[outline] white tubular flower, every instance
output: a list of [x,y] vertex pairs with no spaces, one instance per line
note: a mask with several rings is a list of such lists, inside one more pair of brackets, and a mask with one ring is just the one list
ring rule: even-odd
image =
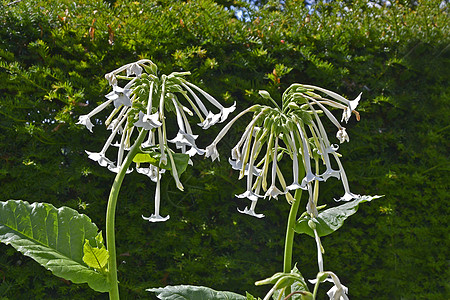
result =
[[287,186],[287,190],[289,191],[291,190],[295,190],[299,188],[303,188],[299,182],[299,176],[298,155],[298,151],[296,147],[295,142],[294,134],[291,130],[290,132],[290,137],[286,136],[292,150],[293,156],[293,182],[291,185]]
[[212,144],[206,147],[205,157],[207,158],[211,157],[212,161],[215,161],[217,159],[219,162],[220,160],[220,159],[218,151],[215,143]]
[[[175,107],[176,113],[177,122],[179,127],[179,130],[176,137],[172,140],[168,140],[168,142],[175,143],[177,149],[182,149],[182,153],[186,153],[193,157],[196,154],[203,155],[206,151],[197,147],[195,141],[199,135],[193,135],[188,122],[183,112],[179,108],[177,101],[173,97],[172,99],[173,103]],[[186,146],[192,147],[189,151],[186,151]]]
[[99,165],[103,167],[112,166],[114,166],[114,163],[105,156],[105,153],[102,152],[96,153],[85,150],[85,151],[88,155],[89,159],[98,162]]
[[350,190],[348,182],[345,171],[339,158],[337,154],[333,153],[334,156],[338,164],[340,170],[341,178],[342,183],[344,188],[344,196],[343,196],[339,199],[333,199],[338,202],[341,201],[349,201],[355,199],[360,198],[360,195],[352,193]]
[[309,147],[305,131],[304,133],[303,129],[299,123],[295,124],[297,125],[298,132],[302,141],[303,147],[302,146],[303,154],[303,158],[306,175],[302,181],[302,183],[301,187],[304,187],[306,183],[313,182],[311,181],[316,180],[323,181],[323,179],[318,176],[314,175],[312,172],[310,158],[309,151]]
[[116,85],[113,86],[113,91],[109,93],[105,96],[108,100],[112,100],[116,108],[120,107],[121,105],[130,106],[131,106],[130,94],[133,91],[127,88],[122,88]]
[[127,75],[127,76],[136,75],[138,77],[142,74],[143,68],[136,62],[134,63],[128,64],[126,69]]
[[84,125],[92,132],[93,125],[90,120],[90,118],[96,114],[101,111],[109,105],[113,100],[111,99],[107,101],[106,101],[98,106],[94,109],[88,114],[79,116],[79,121],[75,124],[79,124]]
[[[324,271],[323,264],[323,255],[322,255],[324,250],[323,249],[320,238],[314,225],[313,231],[314,231],[315,238],[317,249],[317,254],[318,262],[319,272],[323,272]],[[315,222],[315,218],[310,221]]]
[[[114,173],[118,173],[120,172],[121,166],[108,165],[107,167],[109,171],[113,172]],[[134,171],[132,170],[134,169],[127,169],[126,172],[126,174],[128,174]]]
[[210,111],[209,111],[204,120],[204,121],[198,124],[201,128],[205,130],[214,125],[220,120],[221,116],[220,114],[214,114]]
[[352,111],[355,110],[359,103],[362,93],[360,93],[357,98],[353,99],[355,100],[350,100],[347,107],[344,109],[341,121],[345,120],[346,124],[351,116]]
[[93,132],[92,127],[93,129],[93,125],[90,120],[90,116],[88,115],[82,115],[80,116],[79,117],[79,121],[75,124],[78,124],[85,125],[88,130],[92,133]]
[[236,116],[221,130],[217,136],[210,145],[206,147],[206,150],[205,157],[211,157],[212,160],[218,159],[220,162],[219,155],[219,154],[216,148],[217,144],[225,135],[229,130],[234,123],[235,121],[248,112],[255,108],[255,106],[253,106],[243,111]]
[[186,82],[186,84],[200,92],[207,100],[217,108],[220,110],[219,116],[220,118],[220,122],[224,122],[228,117],[229,114],[233,112],[236,108],[236,104],[234,101],[234,103],[231,107],[227,108],[223,106],[214,98],[206,92],[204,91],[200,88],[190,83]]
[[116,77],[114,73],[113,72],[105,74],[105,79],[107,79],[108,83],[112,86],[116,86],[118,82]]
[[276,187],[275,183],[276,181],[277,160],[278,142],[278,136],[276,136],[275,139],[275,143],[272,158],[272,175],[271,173],[272,181],[271,185],[269,188],[266,192],[264,196],[266,198],[268,196],[270,200],[272,197],[277,199],[278,196],[286,193],[281,191]]
[[145,114],[141,111],[139,113],[139,120],[133,124],[137,127],[140,127],[146,130],[151,130],[159,127],[163,124],[159,121],[159,113],[157,112],[151,115]]
[[256,206],[257,202],[256,200],[254,201],[253,200],[249,210],[248,206],[247,208],[246,206],[244,210],[237,209],[238,211],[238,212],[252,216],[258,218],[262,218],[266,216],[263,214],[257,214],[255,211]]
[[349,142],[349,137],[344,127],[341,127],[337,133],[336,136],[340,142],[341,143],[345,142],[345,141]]
[[196,135],[188,134],[180,129],[175,138],[171,140],[168,140],[168,142],[175,143],[177,149],[185,149],[186,145],[191,147],[191,149],[187,151],[182,152],[188,154],[192,157],[196,154],[202,155],[206,153],[206,151],[197,147],[195,143],[196,138],[197,139],[198,135]]
[[124,119],[120,121],[120,122],[114,131],[111,133],[102,149],[99,153],[89,152],[90,151],[85,151],[88,155],[89,158],[93,160],[98,162],[100,166],[105,167],[111,168],[115,168],[115,166],[113,162],[107,158],[106,158],[105,154],[110,145],[111,145],[112,141],[119,130],[120,125],[125,121],[125,117]]
[[[239,198],[243,198],[245,197],[253,201],[257,201],[259,197],[257,194],[252,191],[253,180],[253,172],[247,172],[247,190],[243,194],[237,195],[235,196]],[[253,145],[250,156],[249,164],[248,165],[249,169],[253,169],[254,160],[254,156],[260,144],[257,140]]]
[[317,123],[317,126],[313,121],[312,125],[315,130],[320,142],[321,148],[322,153],[321,154],[327,168],[325,172],[319,176],[325,181],[330,177],[336,177],[338,180],[340,177],[340,173],[332,168],[329,158],[329,154],[331,154],[338,150],[339,146],[337,145],[330,145],[326,132],[320,119],[317,113],[314,108],[310,105],[311,110],[312,110]]
[[[148,176],[152,181],[156,183],[157,181],[158,175],[160,179],[161,177],[161,175],[165,173],[166,170],[164,169],[160,169],[159,168],[153,165],[151,165],[147,168],[141,168],[137,166],[136,169],[137,172],[144,175]],[[159,170],[159,172],[158,173],[158,168]]]
[[[233,169],[238,171],[242,170],[242,164],[243,164],[241,160],[232,160],[230,157],[229,160],[228,160]],[[254,166],[252,166],[252,172],[254,176],[260,176],[262,170]],[[249,164],[247,163],[245,167],[244,174],[246,176],[248,176],[249,168]]]
[[[160,214],[160,176],[157,176],[155,196],[155,213],[153,214],[149,217],[144,217],[142,214],[142,218],[150,222],[162,222],[167,221],[170,217],[169,215],[163,218]],[[157,168],[156,172],[159,173],[159,168]]]
[[348,295],[347,297],[348,289],[346,286],[342,285],[339,279],[333,272],[327,271],[326,274],[330,275],[334,285],[327,293],[328,297],[329,295],[330,300],[349,300]]
[[235,197],[243,199],[244,198],[246,198],[252,201],[257,201],[259,199],[260,195],[258,195],[250,189],[251,190],[246,190],[245,192],[241,194],[235,195]]

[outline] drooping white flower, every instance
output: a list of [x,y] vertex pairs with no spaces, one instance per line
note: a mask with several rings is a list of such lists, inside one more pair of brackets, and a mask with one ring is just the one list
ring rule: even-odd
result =
[[235,197],[243,199],[244,198],[246,198],[252,201],[257,201],[259,199],[260,195],[258,195],[250,189],[251,190],[247,190],[243,193],[235,195]]
[[244,210],[237,209],[238,211],[238,212],[252,216],[258,218],[262,218],[266,216],[263,214],[257,214],[255,211],[256,206],[257,202],[258,201],[252,201],[252,203],[250,207],[250,209],[247,207],[244,208]]
[[207,100],[217,108],[220,110],[219,116],[220,118],[220,122],[224,122],[228,117],[229,114],[233,112],[236,108],[236,103],[234,103],[231,107],[227,108],[226,108],[219,103],[216,99],[200,88],[188,82],[186,82],[186,84],[200,92]]
[[[176,117],[179,130],[176,137],[172,140],[168,140],[168,142],[175,143],[177,149],[182,149],[182,153],[186,153],[190,156],[194,156],[196,154],[202,155],[205,154],[205,150],[198,148],[195,141],[199,136],[193,134],[188,121],[183,111],[180,110],[178,102],[173,97],[172,99],[176,113]],[[186,151],[186,147],[190,147],[190,150]]]
[[346,286],[342,285],[338,277],[332,272],[328,271],[329,272],[324,272],[331,276],[332,282],[333,280],[334,285],[327,293],[328,297],[329,295],[330,300],[349,300],[348,295],[347,297],[348,289]]
[[301,188],[305,189],[304,188],[306,183],[313,182],[311,181],[316,180],[323,181],[323,179],[313,174],[312,171],[309,152],[310,154],[308,139],[307,141],[306,134],[303,128],[302,127],[298,122],[297,125],[298,133],[300,136],[300,138],[302,142],[303,147],[302,148],[304,167],[305,167],[306,174],[303,180],[302,181]]
[[355,100],[350,100],[347,107],[344,109],[341,121],[341,123],[344,119],[346,123],[347,123],[351,116],[352,111],[355,110],[359,103],[362,93],[360,93],[357,98],[353,99]]
[[[155,201],[155,213],[150,216],[151,217],[144,217],[142,214],[142,218],[150,222],[163,222],[169,219],[170,217],[169,215],[163,218],[160,214],[160,176],[156,176],[157,180],[156,182]],[[157,168],[156,172],[159,173],[159,168]]]
[[336,136],[340,142],[341,143],[345,142],[345,141],[349,142],[349,137],[344,127],[341,127],[337,133]]
[[79,124],[84,125],[92,132],[93,125],[90,120],[90,118],[101,111],[109,105],[113,100],[112,99],[104,102],[95,108],[88,114],[79,116],[79,121],[75,124]]
[[[157,181],[158,175],[160,179],[161,177],[161,175],[167,170],[163,169],[160,169],[159,168],[153,165],[150,165],[148,168],[136,167],[136,171],[141,174],[148,176],[152,181],[156,183]],[[158,173],[158,168],[159,170],[159,172]]]
[[90,116],[88,115],[82,115],[80,116],[79,117],[79,121],[75,124],[78,124],[85,125],[87,129],[91,132],[93,132],[92,127],[93,129],[93,124],[91,123]]
[[202,129],[206,129],[205,130],[214,125],[220,120],[221,116],[221,114],[214,114],[210,111],[209,111],[204,120],[204,121],[198,124]]
[[114,166],[114,163],[105,156],[105,153],[101,152],[97,153],[93,152],[90,152],[86,150],[85,151],[88,155],[89,159],[98,162],[99,165],[103,167],[110,166]]
[[275,143],[273,151],[272,160],[272,172],[271,177],[272,181],[271,185],[266,192],[264,196],[266,198],[268,196],[270,200],[273,196],[276,200],[278,196],[286,193],[282,191],[277,188],[275,184],[276,180],[277,161],[278,143],[278,136],[276,136],[275,139]]
[[117,84],[118,82],[116,77],[114,73],[112,72],[110,73],[105,74],[105,79],[107,79],[108,83],[112,86],[118,85]]
[[137,63],[132,63],[127,65],[126,72],[127,72],[127,76],[136,75],[138,77],[140,76],[143,70],[143,68],[136,62]]
[[340,170],[341,179],[344,189],[344,196],[343,196],[339,199],[333,199],[338,202],[341,201],[348,201],[362,197],[358,194],[355,194],[351,192],[349,186],[346,174],[341,162],[337,154],[333,153]]
[[117,108],[123,105],[127,106],[131,106],[130,94],[133,91],[127,88],[122,88],[116,85],[113,86],[113,91],[104,96],[108,99],[113,101],[115,107]]
[[137,127],[140,127],[146,130],[151,130],[159,127],[163,124],[159,121],[159,113],[157,112],[151,115],[145,114],[141,111],[139,113],[139,120],[133,124]]
[[211,157],[212,161],[213,161],[217,159],[220,161],[219,155],[218,151],[216,147],[216,143],[215,145],[214,143],[206,147],[205,157],[207,158]]
[[[242,170],[242,161],[240,160],[233,160],[230,158],[229,157],[229,162],[233,169],[238,171]],[[262,170],[254,166],[252,166],[252,171],[253,175],[258,176],[260,175]],[[245,167],[244,174],[246,176],[248,176],[249,166],[248,162]]]
[[290,136],[286,136],[286,140],[287,139],[292,151],[293,157],[293,182],[291,185],[287,186],[287,191],[294,190],[300,188],[304,189],[306,187],[302,187],[302,186],[299,182],[299,174],[298,155],[298,151],[295,142],[294,134],[291,130],[290,132]]

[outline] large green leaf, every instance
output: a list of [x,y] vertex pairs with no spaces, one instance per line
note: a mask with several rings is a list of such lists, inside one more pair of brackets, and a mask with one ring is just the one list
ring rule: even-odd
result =
[[212,289],[207,287],[198,286],[182,285],[177,286],[167,286],[163,288],[156,288],[148,289],[145,291],[155,292],[158,298],[164,300],[225,300],[246,300],[246,297],[232,292],[228,292],[216,291]]
[[87,216],[67,207],[55,208],[52,204],[42,203],[30,203],[20,200],[11,200],[4,202],[0,202],[0,241],[6,244],[11,244],[15,249],[32,258],[49,270],[55,275],[76,283],[87,283],[93,289],[100,292],[106,292],[110,289],[106,276],[89,267],[83,261],[83,249],[85,240],[89,240],[92,244],[96,244],[96,239],[98,228]]
[[[357,199],[335,207],[327,209],[319,213],[317,218],[315,220],[316,229],[319,236],[324,236],[328,235],[337,230],[342,226],[345,220],[356,212],[360,203],[371,201],[378,198],[383,196],[362,196]],[[311,218],[308,214],[300,218],[297,222],[295,228],[295,232],[300,233],[304,233],[314,238],[314,231],[309,227],[308,222]]]

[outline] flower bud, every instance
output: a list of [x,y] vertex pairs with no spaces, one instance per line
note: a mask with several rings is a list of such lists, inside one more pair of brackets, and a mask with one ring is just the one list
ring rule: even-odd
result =
[[271,97],[269,93],[267,91],[263,90],[259,90],[259,95],[264,98],[267,99],[271,99]]
[[313,220],[309,220],[308,222],[308,226],[312,229],[314,229],[312,230],[316,229],[316,225]]

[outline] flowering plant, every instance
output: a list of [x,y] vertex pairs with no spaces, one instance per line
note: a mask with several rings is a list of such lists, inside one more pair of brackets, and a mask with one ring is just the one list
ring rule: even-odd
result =
[[[88,157],[116,174],[109,197],[106,215],[106,249],[102,235],[88,217],[66,207],[58,209],[49,204],[35,203],[31,205],[23,201],[12,201],[2,202],[0,208],[0,241],[12,245],[50,270],[56,275],[77,283],[87,282],[94,290],[109,293],[111,299],[119,299],[115,242],[115,212],[119,191],[125,175],[133,171],[130,167],[134,162],[136,171],[147,176],[156,183],[154,213],[143,219],[153,222],[167,221],[170,216],[160,216],[160,182],[162,174],[168,171],[174,179],[178,189],[183,190],[180,176],[192,162],[191,157],[195,155],[202,155],[206,152],[195,144],[198,135],[194,134],[187,117],[198,116],[200,128],[207,129],[217,123],[224,122],[235,109],[235,104],[230,107],[224,107],[213,97],[199,87],[184,79],[190,72],[174,72],[168,75],[158,76],[157,66],[151,60],[143,59],[123,66],[105,75],[113,90],[105,96],[106,100],[86,115],[80,116],[77,124],[84,125],[92,133],[94,125],[93,118],[112,104],[113,109],[104,123],[111,132],[100,152],[86,151]],[[172,140],[168,136],[166,123],[170,113],[174,113],[178,130]],[[116,159],[108,158],[107,152],[116,152]],[[169,146],[174,145],[175,150]]]
[[[259,91],[260,96],[272,102],[273,106],[263,105],[255,105],[244,110],[235,117],[222,129],[214,140],[206,149],[205,156],[220,160],[217,145],[237,120],[247,113],[254,113],[238,143],[232,148],[229,162],[233,169],[239,171],[239,179],[246,177],[246,190],[235,197],[249,200],[251,204],[242,210],[238,208],[238,212],[262,219],[264,215],[255,211],[257,203],[261,199],[269,199],[284,196],[291,207],[286,232],[283,271],[254,284],[258,285],[272,284],[273,286],[263,299],[287,299],[297,294],[303,299],[316,299],[319,284],[325,281],[333,282],[334,286],[327,292],[331,300],[348,299],[347,290],[334,272],[324,270],[323,261],[324,250],[320,238],[333,232],[340,228],[347,217],[355,213],[360,203],[373,200],[380,196],[362,196],[351,192],[346,174],[340,159],[341,155],[337,151],[339,146],[330,142],[320,116],[325,116],[337,129],[336,138],[342,143],[350,139],[341,122],[348,122],[353,112],[359,121],[359,113],[355,110],[361,98],[361,94],[353,100],[349,100],[329,90],[315,86],[302,84],[293,84],[283,93],[280,106],[267,91]],[[308,289],[307,284],[297,267],[292,267],[292,251],[295,232],[309,235],[315,239],[317,247],[318,272],[316,278],[309,281],[315,286],[312,294]],[[345,193],[334,201],[346,203],[325,210],[325,205],[319,205],[319,185],[332,177],[341,181]],[[161,300],[172,292],[188,294],[190,287],[167,287],[163,289],[149,289],[158,294]],[[279,163],[286,155],[292,164],[292,183],[285,181],[286,173],[280,170]],[[307,191],[307,199],[304,212],[298,216],[302,191]],[[331,112],[330,108],[342,109],[342,118],[340,123]],[[244,299],[235,294],[232,299]],[[254,299],[252,295],[247,295],[247,299]]]
[[[76,283],[86,283],[96,291],[109,293],[110,299],[119,299],[115,242],[115,213],[118,196],[125,175],[133,171],[133,162],[137,172],[149,177],[156,184],[153,214],[143,219],[153,222],[167,221],[170,216],[160,216],[160,181],[163,173],[170,173],[178,189],[183,190],[180,176],[192,162],[191,157],[201,155],[220,160],[217,145],[237,120],[251,111],[254,115],[232,151],[229,161],[233,169],[238,170],[240,179],[246,177],[247,189],[236,197],[249,200],[251,204],[238,212],[262,219],[264,214],[255,212],[259,199],[284,196],[291,207],[286,230],[283,271],[255,283],[273,285],[263,300],[289,298],[316,299],[319,284],[328,280],[335,285],[327,292],[331,300],[348,299],[347,290],[334,272],[324,270],[321,238],[337,230],[349,216],[355,213],[360,203],[370,201],[380,196],[361,196],[351,192],[336,144],[330,142],[321,118],[325,116],[337,129],[336,137],[340,143],[350,140],[341,122],[347,122],[353,112],[360,120],[356,110],[361,94],[354,100],[349,100],[331,91],[311,85],[293,84],[283,93],[280,106],[266,91],[259,91],[262,97],[272,102],[274,106],[254,105],[235,116],[220,132],[210,145],[203,149],[196,145],[197,136],[192,130],[188,117],[198,116],[198,126],[204,129],[226,120],[237,106],[225,107],[205,91],[185,79],[189,72],[177,72],[159,76],[156,65],[151,60],[144,59],[123,66],[105,75],[113,90],[105,96],[106,100],[86,115],[80,116],[78,122],[92,132],[95,123],[103,123],[94,116],[112,105],[113,109],[104,123],[111,133],[100,152],[85,151],[89,158],[116,174],[109,197],[106,214],[106,246],[96,225],[86,216],[66,207],[57,209],[49,204],[12,200],[0,203],[0,241],[13,246],[59,276]],[[317,247],[318,272],[316,278],[309,281],[314,285],[313,293],[309,291],[307,284],[296,265],[292,266],[292,251],[295,232],[307,234],[315,239]],[[183,299],[256,299],[248,293],[246,297],[230,292],[217,292],[205,287],[180,286],[151,289],[161,299],[172,299],[173,295],[182,295]],[[333,177],[341,181],[345,193],[335,201],[345,203],[325,210],[325,205],[319,205],[319,185]],[[172,112],[178,129],[174,137],[168,137],[167,123]],[[292,176],[280,170],[280,162],[285,155],[292,164]],[[299,215],[302,191],[307,191],[305,211]],[[329,109],[342,109],[343,115],[340,123]]]

